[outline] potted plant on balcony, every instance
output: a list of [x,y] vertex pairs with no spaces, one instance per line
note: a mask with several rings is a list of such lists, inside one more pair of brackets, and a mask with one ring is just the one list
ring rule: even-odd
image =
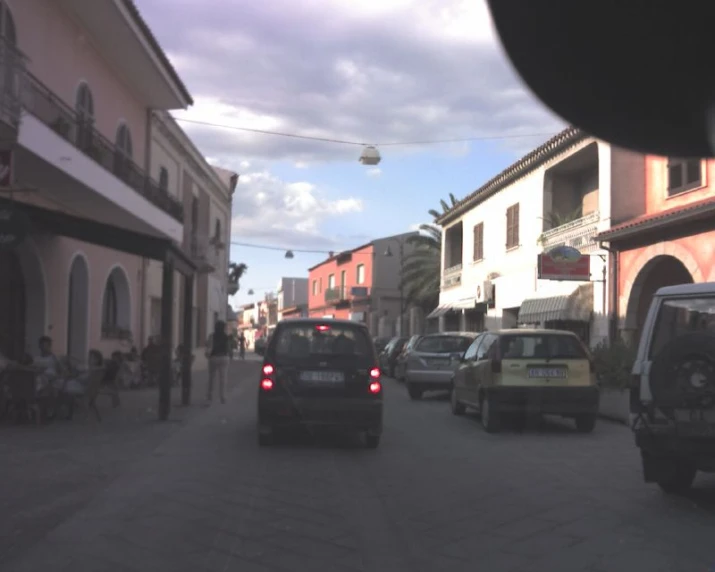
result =
[[240,289],[240,280],[247,271],[248,267],[245,263],[239,263],[231,262],[228,267],[228,291],[229,295],[234,295]]
[[57,134],[66,139],[70,139],[69,138],[71,127],[70,123],[65,117],[60,116],[52,123],[51,127]]

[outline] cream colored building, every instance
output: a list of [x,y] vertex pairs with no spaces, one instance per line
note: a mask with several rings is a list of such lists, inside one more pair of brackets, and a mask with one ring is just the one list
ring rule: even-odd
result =
[[[202,348],[217,319],[226,320],[228,289],[227,279],[228,273],[232,197],[238,178],[237,174],[210,166],[187,135],[168,113],[155,112],[152,119],[150,156],[151,174],[161,187],[183,204],[185,213],[182,247],[197,267],[193,301],[193,350],[196,357],[196,367],[202,367],[205,360]],[[143,331],[143,344],[151,336],[159,335],[161,324],[161,303],[162,263],[145,259],[141,312]],[[173,333],[172,346],[176,348],[183,335],[182,307],[184,302],[183,282],[175,279]]]

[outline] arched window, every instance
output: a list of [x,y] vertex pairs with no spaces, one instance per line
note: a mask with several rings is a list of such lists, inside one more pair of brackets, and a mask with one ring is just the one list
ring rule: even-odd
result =
[[133,154],[133,148],[130,130],[126,124],[122,123],[117,130],[115,141],[115,173],[120,177],[124,179],[129,175],[129,169]]
[[2,39],[15,48],[17,44],[16,26],[15,25],[14,20],[7,4],[2,0],[0,0],[0,35]]
[[13,60],[21,56],[16,55],[14,51],[17,47],[17,40],[16,27],[12,15],[5,1],[0,0],[0,41],[7,47],[3,50],[4,60],[2,67],[2,80],[3,84],[2,88],[5,93],[10,93],[19,97],[19,90],[20,84],[18,76],[19,67],[17,62]]
[[103,315],[102,322],[103,330],[113,329],[117,327],[118,323],[118,308],[117,291],[113,276],[109,276],[105,289],[103,309]]
[[77,92],[75,106],[77,117],[78,138],[77,143],[80,149],[88,153],[91,150],[93,141],[93,127],[95,114],[93,96],[91,90],[86,82],[82,82],[79,86]]
[[133,148],[130,130],[126,124],[122,123],[119,127],[116,134],[115,147],[117,152],[127,158],[131,160],[133,156]]

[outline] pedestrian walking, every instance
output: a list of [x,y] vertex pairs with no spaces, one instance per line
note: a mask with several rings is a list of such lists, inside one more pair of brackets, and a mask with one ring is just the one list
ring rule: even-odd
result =
[[240,356],[242,360],[245,360],[245,356],[247,341],[243,332],[242,330],[239,335],[238,341],[239,345]]
[[215,323],[214,332],[208,337],[206,348],[206,355],[208,359],[209,371],[209,378],[207,392],[207,404],[212,403],[214,385],[218,377],[218,390],[221,403],[225,403],[225,388],[227,381],[229,361],[230,343],[229,337],[226,332],[226,323],[220,320]]

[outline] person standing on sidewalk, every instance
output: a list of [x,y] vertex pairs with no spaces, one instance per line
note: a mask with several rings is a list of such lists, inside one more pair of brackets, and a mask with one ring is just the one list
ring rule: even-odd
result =
[[246,343],[246,339],[244,334],[241,330],[238,340],[240,352],[240,356],[242,360],[245,360]]
[[230,342],[229,337],[226,332],[226,322],[218,320],[215,325],[214,331],[208,338],[206,348],[206,355],[208,359],[209,371],[209,376],[207,392],[207,404],[212,402],[214,386],[216,378],[218,377],[219,391],[219,395],[221,403],[225,403],[225,387],[227,382],[230,347]]

